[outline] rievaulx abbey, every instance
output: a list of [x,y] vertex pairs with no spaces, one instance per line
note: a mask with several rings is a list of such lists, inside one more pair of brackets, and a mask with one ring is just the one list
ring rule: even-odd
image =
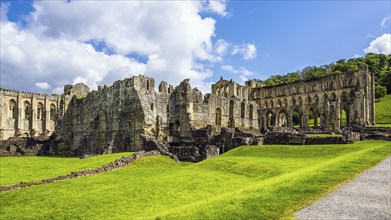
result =
[[176,155],[183,160],[197,161],[220,154],[240,144],[262,143],[266,134],[272,131],[325,132],[333,132],[340,133],[350,126],[366,126],[375,124],[374,91],[374,83],[373,76],[365,66],[361,66],[358,72],[338,75],[332,75],[314,79],[273,86],[265,86],[257,81],[251,80],[242,85],[230,80],[221,79],[211,86],[212,93],[203,95],[197,88],[191,88],[189,80],[184,80],[175,88],[163,81],[157,87],[154,78],[142,75],[117,81],[112,86],[101,86],[95,91],[90,91],[85,84],[68,85],[64,86],[64,93],[59,96],[51,96],[4,89],[0,89],[0,138],[2,142],[1,155],[30,154],[63,154],[90,155],[115,152],[149,150],[157,148]]

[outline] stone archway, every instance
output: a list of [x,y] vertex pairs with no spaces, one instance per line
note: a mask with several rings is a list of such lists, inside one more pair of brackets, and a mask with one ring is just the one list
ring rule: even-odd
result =
[[291,115],[292,119],[292,127],[297,127],[295,128],[302,127],[303,127],[303,114],[298,110],[300,109],[296,108],[292,111],[292,117]]
[[288,114],[286,110],[281,110],[278,114],[277,125],[281,127],[288,127],[289,125],[288,119],[289,120]]

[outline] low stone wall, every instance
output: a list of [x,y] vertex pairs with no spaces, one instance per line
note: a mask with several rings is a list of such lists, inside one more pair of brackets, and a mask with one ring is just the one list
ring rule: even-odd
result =
[[309,137],[304,134],[298,133],[273,132],[269,132],[266,136],[264,143],[267,144],[276,144],[305,145],[328,144],[345,144],[352,143],[356,141],[360,140],[360,134],[355,132],[349,132],[345,133],[341,136],[335,137],[332,136],[328,137]]
[[0,156],[28,156],[43,155],[50,154],[50,146],[51,142],[49,139],[29,138],[24,138],[19,137],[15,138],[11,138],[7,140],[1,140],[0,143]]
[[219,133],[209,127],[204,128],[193,131],[193,137],[195,137],[195,141],[186,143],[180,142],[171,142],[168,148],[169,148],[170,153],[175,154],[179,160],[184,161],[198,162],[208,158],[213,157],[228,151],[239,146],[246,145],[259,145],[264,143],[264,137],[258,137],[253,134],[244,132],[240,130],[235,130],[227,128],[222,128]]
[[218,147],[214,145],[204,145],[206,146],[198,145],[180,145],[178,146],[170,146],[170,151],[171,153],[176,155],[180,161],[184,161],[197,162],[213,157],[218,156],[220,153],[219,147]]
[[132,163],[136,160],[144,157],[151,156],[159,155],[160,151],[155,150],[153,151],[140,151],[135,153],[130,156],[125,156],[118,159],[114,161],[99,168],[84,170],[73,172],[69,174],[52,178],[46,179],[36,182],[21,182],[21,183],[9,186],[0,186],[0,192],[3,192],[11,190],[15,190],[23,188],[51,183],[65,180],[70,179],[86,176],[97,174],[114,170],[119,168],[124,167]]

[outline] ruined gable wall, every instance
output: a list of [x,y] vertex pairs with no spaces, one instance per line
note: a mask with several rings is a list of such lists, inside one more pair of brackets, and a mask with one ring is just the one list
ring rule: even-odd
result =
[[214,126],[218,120],[218,114],[221,108],[222,116],[221,123],[221,127],[239,128],[244,131],[255,132],[259,129],[258,122],[258,106],[256,102],[252,100],[250,96],[251,92],[251,88],[248,86],[244,86],[237,83],[232,80],[228,81],[221,78],[216,84],[212,85],[212,94],[209,99],[209,110],[212,112],[210,120]]
[[12,90],[0,89],[0,140],[4,140],[16,136],[32,137],[45,135],[44,136],[51,135],[55,129],[59,102],[61,97],[57,96],[50,96],[42,94],[33,93],[16,91]]
[[78,149],[84,153],[91,154],[102,153],[105,147],[112,144],[113,152],[126,151],[136,151],[141,150],[142,146],[140,136],[143,132],[144,126],[144,113],[140,99],[134,85],[134,78],[116,81],[111,87],[106,86],[100,87],[97,91],[93,91],[87,94],[85,98],[78,98],[74,95],[63,117],[62,134],[64,143],[68,149],[73,150]]

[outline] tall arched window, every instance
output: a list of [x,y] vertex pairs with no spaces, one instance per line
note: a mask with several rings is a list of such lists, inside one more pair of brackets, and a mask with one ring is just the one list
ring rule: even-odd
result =
[[243,101],[241,104],[241,118],[245,118],[245,104]]
[[37,106],[37,118],[38,120],[42,120],[43,118],[42,119],[43,111],[43,105],[40,101]]
[[55,120],[55,116],[56,110],[55,111],[56,108],[54,104],[51,104],[50,109],[50,120],[54,121]]
[[12,98],[9,102],[9,116],[7,117],[14,119],[18,118],[17,117],[17,105],[15,100],[13,99]]
[[29,120],[30,119],[31,111],[31,106],[29,102],[27,101],[25,101],[24,104],[24,118]]
[[221,126],[221,121],[222,113],[220,108],[216,108],[215,123],[216,125]]

